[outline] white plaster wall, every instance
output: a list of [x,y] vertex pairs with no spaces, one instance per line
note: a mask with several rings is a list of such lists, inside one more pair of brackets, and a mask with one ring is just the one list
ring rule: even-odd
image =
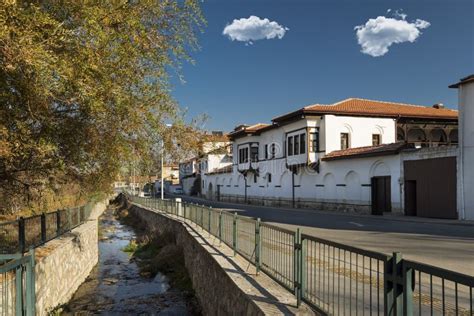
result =
[[[370,205],[371,197],[370,178],[374,176],[391,176],[392,207],[394,212],[401,212],[401,188],[400,183],[401,167],[399,154],[391,156],[371,157],[364,158],[340,160],[321,162],[320,174],[309,168],[305,168],[295,175],[295,199],[301,199],[316,200],[322,202],[361,205]],[[255,184],[252,172],[247,176],[247,195],[274,199],[283,198],[290,199],[292,195],[292,185],[291,172],[285,168],[285,159],[276,159],[265,164],[272,169],[272,183],[265,178],[266,173],[261,172]],[[206,183],[212,182],[214,189],[217,183],[221,185],[221,194],[245,196],[244,177],[235,170],[234,172],[222,174],[206,176]],[[232,185],[228,185],[230,180]]]
[[394,119],[388,118],[350,117],[346,116],[324,115],[325,138],[325,142],[324,142],[326,153],[329,153],[336,150],[340,150],[340,133],[350,133],[350,147],[354,148],[357,147],[372,146],[372,134],[381,134],[381,142],[385,144],[396,142],[396,123]]
[[194,184],[195,180],[196,182],[196,177],[187,177],[189,178],[185,178],[181,179],[181,183],[183,190],[184,194],[189,195],[191,194],[191,189]]
[[459,195],[458,200],[458,206],[461,219],[474,220],[474,82],[470,82],[462,85],[459,88],[459,109],[460,113],[459,122],[459,128],[460,132],[459,139],[458,178]]

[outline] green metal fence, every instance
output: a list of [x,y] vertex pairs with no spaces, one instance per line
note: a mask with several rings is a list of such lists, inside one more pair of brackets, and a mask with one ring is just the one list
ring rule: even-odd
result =
[[262,222],[258,219],[247,217],[197,204],[145,198],[131,197],[132,201],[138,204],[147,206],[153,210],[179,216],[196,224],[214,236],[255,265],[257,272],[262,271],[296,295],[298,305],[303,301],[322,314],[335,315],[474,315],[473,300],[474,277],[421,263],[403,259],[400,253],[389,255],[359,248],[312,236],[301,234],[300,229],[292,230]]
[[14,315],[21,316],[31,316],[35,315],[35,287],[34,250],[30,250],[30,252],[26,255],[17,254],[13,255],[0,255],[0,316]]

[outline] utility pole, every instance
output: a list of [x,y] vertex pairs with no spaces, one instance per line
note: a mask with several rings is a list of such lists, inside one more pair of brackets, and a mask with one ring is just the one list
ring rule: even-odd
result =
[[162,148],[161,153],[161,200],[165,199],[164,198],[164,163],[164,142],[162,139],[161,150]]

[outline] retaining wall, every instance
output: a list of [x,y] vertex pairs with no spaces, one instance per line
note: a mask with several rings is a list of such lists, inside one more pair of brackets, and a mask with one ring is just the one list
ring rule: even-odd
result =
[[58,238],[50,241],[44,245],[36,249],[35,284],[36,296],[36,315],[47,315],[49,311],[60,305],[67,303],[81,284],[85,281],[91,271],[98,261],[98,218],[105,209],[107,205],[107,201],[103,201],[98,203],[94,206],[88,221]]
[[225,271],[213,258],[206,249],[202,247],[196,239],[190,235],[185,227],[182,223],[144,208],[132,206],[130,212],[139,218],[145,223],[150,234],[157,236],[164,234],[171,233],[175,236],[177,246],[182,247],[187,270],[190,276],[196,295],[203,310],[203,315],[262,315],[264,314],[260,309],[235,283],[228,275]]

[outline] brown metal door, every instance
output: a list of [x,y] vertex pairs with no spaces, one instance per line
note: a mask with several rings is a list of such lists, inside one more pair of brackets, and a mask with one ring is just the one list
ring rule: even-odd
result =
[[381,177],[374,177],[371,179],[372,199],[372,215],[383,215],[384,212],[391,212],[391,176],[383,176]]
[[416,216],[417,214],[417,204],[416,185],[417,185],[415,180],[409,180],[405,181],[405,215],[410,216]]

